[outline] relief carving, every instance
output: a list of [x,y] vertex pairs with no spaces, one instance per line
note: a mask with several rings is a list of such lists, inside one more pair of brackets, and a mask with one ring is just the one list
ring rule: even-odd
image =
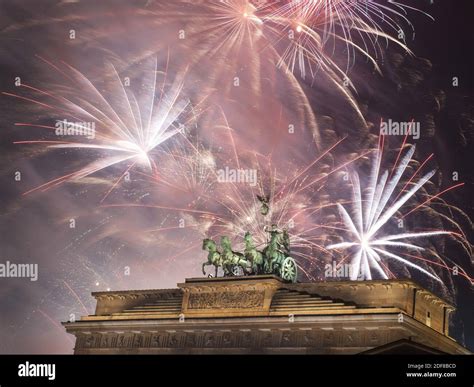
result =
[[274,335],[271,331],[267,331],[262,333],[261,346],[264,347],[269,347],[273,345],[273,339]]
[[291,347],[296,346],[296,342],[295,340],[296,336],[295,336],[294,332],[288,331],[284,331],[281,336],[280,346],[283,347]]
[[231,347],[232,345],[232,336],[230,332],[225,332],[223,335],[222,339],[223,347]]
[[202,293],[190,293],[188,304],[188,309],[237,309],[256,308],[263,307],[265,295],[263,291],[258,292],[254,291],[233,292],[229,291],[223,291],[225,292]]

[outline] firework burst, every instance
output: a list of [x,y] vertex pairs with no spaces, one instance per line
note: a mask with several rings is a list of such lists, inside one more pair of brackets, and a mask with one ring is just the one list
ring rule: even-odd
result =
[[383,53],[382,44],[391,42],[399,46],[406,52],[410,52],[405,43],[405,27],[409,26],[413,31],[413,26],[407,17],[407,9],[415,10],[415,8],[396,2],[390,1],[386,4],[371,0],[365,1],[329,0],[309,0],[305,1],[290,1],[278,8],[268,20],[278,22],[300,37],[294,39],[295,34],[290,34],[290,38],[295,40],[293,49],[288,50],[293,55],[286,55],[292,63],[299,62],[299,68],[302,74],[305,75],[305,62],[312,63],[320,67],[325,64],[340,71],[327,53],[332,51],[328,48],[328,44],[342,43],[347,53],[346,73],[354,60],[357,53],[361,53],[374,64],[377,70],[379,70],[377,63],[378,55]]
[[[370,60],[379,71],[377,60],[382,51],[382,44],[391,42],[399,46],[406,52],[410,52],[405,43],[406,38],[405,25],[414,30],[407,16],[407,11],[416,9],[397,2],[390,1],[386,4],[371,0],[365,1],[329,0],[298,0],[266,2],[247,0],[231,0],[223,2],[216,0],[203,3],[202,16],[209,21],[202,26],[195,24],[195,31],[200,34],[207,33],[210,40],[219,36],[219,44],[210,45],[211,55],[224,51],[228,52],[234,49],[250,48],[257,55],[276,54],[278,67],[284,67],[293,73],[297,68],[304,79],[309,71],[313,78],[317,68],[327,73],[333,72],[340,76],[347,72],[358,52]],[[331,56],[337,43],[342,43],[347,53],[347,60],[345,72],[338,67]],[[260,45],[256,45],[259,40],[264,42]]]
[[[245,172],[247,177],[254,171],[253,179],[242,181],[224,176],[224,171],[229,170],[218,163],[224,160],[217,160],[212,174],[215,178],[213,196],[203,194],[202,211],[180,209],[178,210],[193,217],[193,227],[204,237],[215,238],[224,235],[232,235],[236,250],[243,247],[243,234],[250,232],[258,248],[263,248],[268,241],[268,232],[271,227],[288,230],[292,248],[292,253],[298,260],[298,265],[308,278],[312,278],[319,260],[317,257],[328,253],[324,246],[328,231],[342,230],[336,220],[331,221],[326,215],[327,209],[336,204],[328,201],[327,197],[320,193],[324,191],[326,182],[331,176],[367,154],[358,155],[347,161],[331,167],[328,162],[332,152],[344,140],[340,140],[304,166],[297,169],[292,163],[287,173],[281,173],[281,167],[274,163],[271,157],[255,153],[249,154],[235,152],[235,158],[231,163],[238,168],[230,172]],[[228,164],[229,160],[223,161]]]
[[[384,263],[384,259],[394,261],[423,273],[433,279],[442,283],[441,279],[433,270],[429,270],[413,262],[413,258],[424,261],[430,265],[432,269],[434,265],[442,266],[446,269],[451,270],[446,263],[439,264],[426,258],[398,252],[405,250],[420,252],[426,252],[425,248],[412,242],[415,240],[443,235],[450,236],[457,238],[463,236],[454,232],[442,230],[432,230],[420,232],[403,232],[392,234],[384,232],[384,228],[402,210],[404,205],[418,193],[430,180],[435,174],[435,170],[430,171],[417,180],[415,176],[426,162],[411,176],[401,189],[397,191],[409,164],[412,160],[416,147],[412,145],[400,160],[401,149],[395,165],[391,171],[387,170],[381,173],[383,146],[382,139],[382,147],[377,150],[368,182],[368,188],[364,193],[361,187],[361,181],[358,173],[354,173],[351,180],[352,184],[352,217],[343,205],[338,204],[338,210],[349,235],[351,239],[326,246],[327,250],[348,250],[352,252],[350,280],[373,280],[372,270],[376,272],[379,277],[386,279],[391,272]],[[427,199],[410,211],[399,217],[399,221],[416,210],[437,198],[441,194],[437,194]],[[460,186],[460,184],[446,189],[443,193]],[[469,279],[464,270],[461,269],[462,275]]]
[[[184,134],[186,126],[195,116],[188,100],[182,97],[183,81],[177,78],[172,85],[166,88],[166,72],[158,71],[156,58],[152,67],[143,73],[142,84],[145,90],[137,97],[128,86],[129,78],[120,76],[113,64],[108,64],[108,74],[112,74],[110,81],[101,87],[97,86],[78,70],[64,62],[57,64],[41,59],[69,81],[69,85],[46,90],[24,84],[20,86],[31,94],[23,95],[4,92],[3,94],[38,106],[55,118],[55,125],[19,122],[14,125],[21,127],[30,127],[42,130],[44,139],[19,141],[14,144],[37,145],[49,150],[75,150],[92,152],[94,160],[72,172],[49,181],[25,193],[29,193],[39,190],[44,191],[67,181],[76,181],[114,166],[121,166],[121,178],[136,165],[155,174],[158,169],[153,157],[161,146],[179,133]],[[162,77],[161,83],[157,77]]]

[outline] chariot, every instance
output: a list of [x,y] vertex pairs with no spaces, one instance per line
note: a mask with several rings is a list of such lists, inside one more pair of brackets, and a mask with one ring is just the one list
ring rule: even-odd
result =
[[217,276],[219,267],[223,269],[224,276],[256,275],[263,274],[273,274],[278,276],[285,281],[292,282],[296,282],[298,273],[296,261],[290,256],[290,239],[287,230],[280,231],[274,224],[270,230],[266,230],[270,235],[270,239],[265,248],[261,251],[256,248],[254,244],[252,235],[248,232],[244,236],[245,248],[243,252],[236,252],[232,250],[230,239],[226,236],[221,237],[220,247],[211,239],[203,239],[203,250],[208,251],[208,260],[202,264],[202,271],[205,276],[205,267],[211,265],[215,266],[215,276]]

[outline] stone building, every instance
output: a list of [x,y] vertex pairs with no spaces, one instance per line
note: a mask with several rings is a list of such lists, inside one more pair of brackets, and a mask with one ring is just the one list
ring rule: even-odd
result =
[[96,314],[82,317],[79,321],[64,323],[67,332],[76,336],[75,354],[207,354],[346,354],[369,353],[406,353],[467,354],[471,353],[449,336],[449,318],[454,308],[443,300],[409,280],[395,280],[304,283],[287,284],[274,276],[188,279],[174,289],[98,292],[92,294],[97,300]]

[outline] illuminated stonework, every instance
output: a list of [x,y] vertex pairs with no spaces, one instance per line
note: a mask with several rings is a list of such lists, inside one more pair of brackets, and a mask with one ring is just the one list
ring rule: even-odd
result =
[[87,354],[236,353],[278,353],[353,354],[367,351],[376,352],[403,350],[437,353],[466,354],[470,352],[449,337],[449,315],[454,308],[431,293],[408,280],[361,281],[287,284],[272,276],[250,277],[188,279],[176,289],[106,292],[93,293],[97,301],[96,313],[75,322],[64,323],[67,331],[76,336],[75,354]]

